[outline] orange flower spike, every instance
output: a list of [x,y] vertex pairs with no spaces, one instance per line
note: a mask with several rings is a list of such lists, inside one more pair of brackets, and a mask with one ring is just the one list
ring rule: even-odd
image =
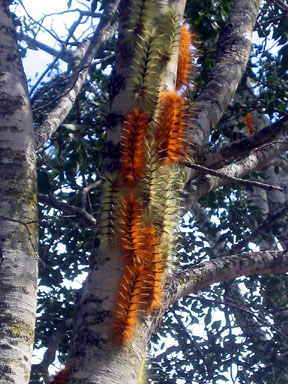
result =
[[162,285],[163,265],[159,251],[159,236],[154,226],[151,224],[142,228],[142,235],[145,240],[145,244],[143,244],[142,248],[143,249],[139,248],[138,252],[142,252],[141,256],[144,266],[139,276],[139,280],[141,281],[142,303],[143,309],[151,313],[157,307],[161,304],[162,290]]
[[146,150],[145,143],[145,138],[147,134],[149,124],[150,116],[144,112],[134,109],[132,113],[128,114],[124,129],[124,133],[122,137],[121,146],[120,171],[125,185],[130,187],[135,186],[140,179],[142,179],[145,173]]
[[163,265],[159,253],[155,253],[152,260],[145,266],[141,275],[143,282],[144,290],[146,294],[146,302],[147,300],[146,308],[149,313],[152,313],[154,309],[161,305],[162,295],[162,287]]
[[248,135],[252,135],[253,133],[253,118],[251,112],[248,112],[245,117],[244,119],[244,123],[245,123],[247,129]]
[[175,92],[165,92],[167,91],[161,93],[160,102],[160,113],[158,126],[155,135],[155,140],[159,155],[160,162],[164,164],[171,165],[178,162],[182,159],[187,157],[185,146],[186,142],[185,138],[184,108],[184,98]]
[[150,263],[154,256],[154,254],[159,252],[158,248],[159,240],[158,235],[153,225],[151,223],[150,225],[140,228],[137,234],[138,236],[137,248],[135,249],[135,253],[137,257],[138,260],[145,265]]
[[124,273],[118,292],[118,297],[116,307],[113,318],[112,325],[113,339],[119,344],[129,342],[134,335],[136,330],[137,318],[138,314],[141,310],[143,299],[141,292],[139,276],[143,267],[144,266],[132,267],[127,266]]
[[134,195],[131,194],[123,200],[123,205],[121,210],[120,223],[120,243],[121,249],[123,253],[123,257],[126,263],[130,265],[134,263],[140,263],[140,262],[135,251],[139,248],[139,234],[142,218],[141,203],[135,199]]
[[181,30],[181,34],[179,48],[179,53],[177,73],[176,89],[177,91],[179,90],[187,83],[190,69],[191,65],[190,46],[190,33],[186,25],[182,25]]

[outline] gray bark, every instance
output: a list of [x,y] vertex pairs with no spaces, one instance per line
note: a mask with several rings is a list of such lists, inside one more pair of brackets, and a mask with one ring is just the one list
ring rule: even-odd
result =
[[9,16],[7,2],[3,0],[0,4],[0,120],[0,191],[1,195],[0,208],[0,383],[5,384],[9,383],[22,384],[29,382],[31,360],[34,337],[37,279],[37,221],[35,156],[33,123],[25,76],[19,55],[12,22]]

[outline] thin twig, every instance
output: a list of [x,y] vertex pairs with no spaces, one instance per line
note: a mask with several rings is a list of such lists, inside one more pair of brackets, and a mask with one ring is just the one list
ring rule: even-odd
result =
[[34,92],[35,90],[46,75],[49,71],[53,69],[54,66],[61,57],[63,52],[65,52],[66,48],[66,44],[68,43],[70,39],[73,35],[76,29],[79,25],[81,23],[82,17],[81,15],[80,15],[77,21],[74,22],[71,27],[69,31],[69,33],[65,41],[62,49],[52,62],[46,69],[38,79],[30,91],[30,97]]
[[93,229],[96,225],[96,219],[90,214],[85,210],[75,206],[73,206],[63,201],[61,201],[52,196],[48,196],[39,193],[38,195],[38,199],[40,203],[43,203],[48,205],[54,208],[79,218],[85,225],[90,225]]
[[215,304],[222,305],[234,308],[241,311],[246,313],[256,318],[259,322],[272,329],[282,337],[286,340],[288,340],[288,336],[286,335],[280,330],[272,324],[267,321],[258,315],[254,313],[246,308],[239,305],[235,303],[230,299],[226,298],[227,301],[221,301],[216,299],[210,300],[212,299],[206,299],[206,298],[195,295],[190,295],[188,296],[194,299],[196,298],[202,301],[209,302]]
[[277,190],[282,192],[284,190],[281,187],[254,181],[249,180],[245,180],[240,178],[229,176],[221,172],[202,166],[198,164],[194,164],[186,162],[182,164],[189,168],[202,171],[208,174],[237,183],[256,187],[271,191],[272,190]]

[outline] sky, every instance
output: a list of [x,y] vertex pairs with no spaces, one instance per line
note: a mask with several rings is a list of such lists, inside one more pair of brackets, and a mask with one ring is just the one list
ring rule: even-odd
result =
[[[27,15],[40,22],[41,26],[45,27],[46,31],[39,28],[36,39],[58,50],[61,48],[61,45],[52,37],[50,33],[54,33],[64,41],[67,35],[67,31],[78,17],[80,13],[74,11],[75,9],[90,10],[90,2],[84,1],[72,0],[72,5],[69,13],[63,13],[63,11],[67,10],[67,0],[20,0],[18,5],[13,9],[17,16],[20,15],[28,19]],[[24,68],[27,78],[32,80],[32,84],[35,83],[35,79],[41,74],[54,59],[52,56],[38,49],[37,51],[29,50],[23,61]],[[98,19],[94,19],[94,26],[89,22],[87,17],[87,22],[82,24],[76,31],[76,38],[80,37],[82,33],[86,36],[87,34],[91,33]],[[60,60],[61,69],[65,70],[67,65]],[[50,17],[43,17],[52,13],[60,13],[60,15],[53,15]]]

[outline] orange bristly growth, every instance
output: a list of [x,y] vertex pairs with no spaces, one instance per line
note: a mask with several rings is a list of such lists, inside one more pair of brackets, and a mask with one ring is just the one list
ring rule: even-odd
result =
[[191,65],[190,39],[190,33],[186,25],[182,25],[181,30],[181,35],[179,47],[179,51],[178,64],[177,72],[176,91],[180,90],[183,86],[187,84],[190,69]]
[[121,210],[120,223],[120,227],[119,231],[120,235],[120,244],[124,259],[127,264],[137,264],[141,263],[137,251],[142,243],[140,245],[141,240],[141,236],[140,232],[142,217],[141,203],[135,199],[134,195],[132,194],[123,200],[123,204]]
[[137,233],[137,248],[135,248],[135,253],[140,263],[146,265],[150,263],[154,256],[154,254],[159,252],[158,248],[159,242],[159,237],[153,225],[154,224],[150,224],[146,226],[139,226]]
[[134,109],[132,113],[127,115],[127,119],[125,122],[124,133],[122,137],[121,146],[120,171],[125,185],[130,186],[135,186],[140,179],[144,176],[145,170],[145,162],[146,156],[145,139],[149,124],[150,116],[144,112]]
[[68,382],[70,375],[70,367],[67,365],[65,368],[60,371],[55,375],[53,381],[49,384],[66,384]]
[[184,158],[188,159],[185,148],[186,144],[185,135],[184,110],[184,98],[175,92],[165,92],[167,91],[161,93],[160,102],[160,111],[159,120],[155,135],[155,141],[158,152],[160,163],[170,165],[178,162]]
[[251,113],[249,112],[248,112],[245,117],[244,119],[244,123],[245,123],[247,129],[248,135],[252,135],[253,133],[253,118]]
[[142,287],[142,297],[143,295],[142,304],[144,301],[144,309],[151,313],[157,307],[161,304],[162,290],[162,285],[163,265],[159,251],[159,236],[152,224],[143,228],[143,236],[145,239],[145,251],[143,250],[144,267],[141,273]]
[[141,273],[143,269],[143,265],[134,266],[129,267],[127,265],[119,288],[116,308],[112,323],[112,329],[115,342],[118,343],[128,342],[135,334],[138,314],[141,310],[143,296],[142,293]]
[[116,343],[124,343],[129,341],[135,335],[138,316],[139,312],[147,311],[151,313],[154,309],[160,305],[162,293],[162,276],[163,270],[158,247],[159,240],[158,235],[153,224],[143,227],[139,231],[139,241],[137,250],[138,256],[141,261],[140,265],[135,263],[126,265],[124,274],[119,288],[117,302],[112,324],[113,335]]

